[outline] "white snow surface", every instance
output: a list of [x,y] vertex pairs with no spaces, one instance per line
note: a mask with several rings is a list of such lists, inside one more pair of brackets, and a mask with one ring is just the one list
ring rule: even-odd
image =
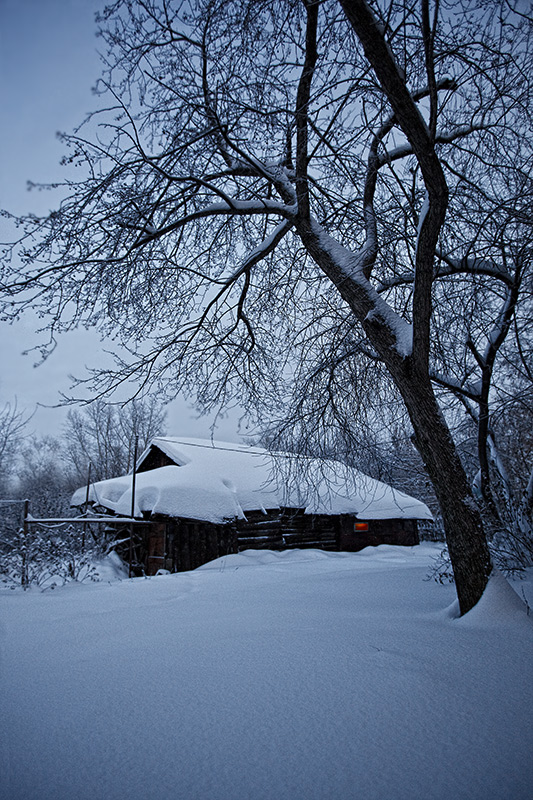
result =
[[[220,523],[236,517],[243,518],[247,511],[273,509],[283,506],[302,508],[309,514],[352,514],[366,520],[400,518],[432,519],[431,513],[425,504],[409,496],[336,461],[305,459],[285,454],[269,454],[265,449],[230,443],[215,443],[197,439],[158,437],[151,441],[177,464],[137,473],[135,491],[135,516],[148,512]],[[91,486],[88,499],[121,515],[130,515],[132,505],[132,475],[102,481]],[[86,487],[81,487],[72,497],[72,506],[85,503]],[[139,458],[140,466],[148,454],[149,447]]]
[[[426,543],[413,549],[382,545],[353,554],[313,551],[250,551],[222,558],[193,572],[88,585],[70,584],[54,591],[1,591],[0,797],[15,800],[332,800],[530,800],[532,782],[533,624],[524,604],[500,575],[493,579],[485,596],[471,613],[458,620],[453,612],[454,587],[425,580],[431,560],[440,548]],[[533,578],[513,585],[533,602]]]

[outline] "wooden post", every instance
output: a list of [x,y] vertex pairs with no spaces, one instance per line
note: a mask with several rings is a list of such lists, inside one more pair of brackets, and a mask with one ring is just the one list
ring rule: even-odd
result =
[[[87,481],[86,493],[85,506],[85,514],[88,510],[90,487],[91,475],[91,468],[92,464],[89,460],[88,466]],[[82,552],[84,552],[85,546],[86,524],[84,524],[82,531]]]
[[22,551],[21,583],[24,590],[28,589],[29,583],[28,556],[29,556],[28,549],[28,540],[29,528],[27,519],[29,511],[29,499],[24,500],[22,536],[23,536]]
[[136,473],[137,460],[138,442],[138,437],[136,437],[134,447],[133,467],[132,478],[132,488],[131,511],[131,516],[132,522],[130,525],[130,536],[129,559],[129,577],[132,577],[133,544],[133,533],[134,527],[133,522],[135,511],[135,495]]

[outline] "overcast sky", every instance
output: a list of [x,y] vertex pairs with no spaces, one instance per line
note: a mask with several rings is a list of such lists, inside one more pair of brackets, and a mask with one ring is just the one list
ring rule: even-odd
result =
[[[56,137],[56,131],[70,131],[96,103],[91,91],[101,70],[97,49],[102,43],[95,35],[94,13],[103,5],[97,0],[0,0],[0,207],[16,213],[32,212],[41,213],[53,206],[53,197],[48,193],[27,192],[27,180],[47,183],[61,176],[60,160],[64,150]],[[69,374],[79,374],[82,364],[96,365],[104,347],[95,335],[80,331],[62,337],[56,350],[43,366],[33,368],[39,354],[22,355],[23,351],[39,343],[39,337],[34,334],[38,321],[29,315],[16,326],[0,325],[0,403],[17,398],[19,406],[33,410],[38,402],[52,406],[59,401],[59,392],[69,392]],[[169,407],[169,433],[209,437],[210,420],[196,421],[184,403],[178,401]],[[33,426],[41,432],[58,433],[65,415],[64,409],[39,409],[33,419]],[[217,430],[217,438],[238,441],[236,418],[222,421]],[[6,241],[7,226],[0,221],[0,239]]]

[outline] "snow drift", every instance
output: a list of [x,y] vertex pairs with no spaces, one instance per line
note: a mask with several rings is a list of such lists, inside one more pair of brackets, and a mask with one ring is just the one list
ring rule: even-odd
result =
[[[533,774],[532,702],[533,626],[524,605],[503,579],[496,580],[484,604],[459,621],[444,611],[453,598],[454,587],[424,580],[438,547],[426,544],[413,548],[382,546],[353,554],[312,551],[269,552],[247,551],[220,559],[192,572],[103,584],[69,585],[53,592],[2,592],[1,660],[0,797],[11,800],[325,800],[530,800]],[[531,593],[531,581],[518,584]]]

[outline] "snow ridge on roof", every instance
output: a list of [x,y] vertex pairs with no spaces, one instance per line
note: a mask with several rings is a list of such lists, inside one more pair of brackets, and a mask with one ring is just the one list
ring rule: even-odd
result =
[[[281,506],[304,509],[306,514],[351,514],[367,520],[401,518],[432,519],[431,513],[425,504],[354,469],[332,460],[311,459],[285,453],[272,454],[262,448],[238,444],[179,437],[155,437],[140,458],[137,465],[142,466],[152,447],[157,447],[177,465],[136,473],[135,516],[141,516],[145,512],[222,523],[230,519],[246,517],[246,511],[276,509]],[[90,487],[89,501],[122,514],[129,514],[131,510],[132,475],[102,481]],[[71,505],[81,505],[85,500],[86,488],[80,488],[73,496]]]

